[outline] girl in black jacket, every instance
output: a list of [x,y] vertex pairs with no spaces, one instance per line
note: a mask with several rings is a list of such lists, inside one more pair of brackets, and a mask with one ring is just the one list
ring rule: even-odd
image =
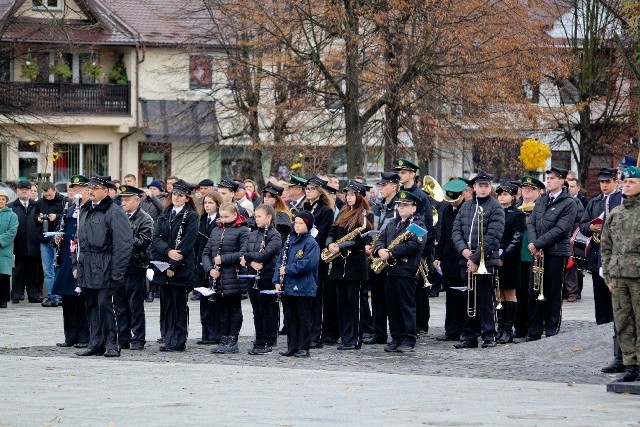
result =
[[[327,242],[327,250],[332,254],[340,254],[331,263],[329,279],[337,291],[337,297],[338,319],[341,343],[336,349],[341,350],[355,350],[361,348],[362,338],[362,332],[360,328],[360,300],[362,282],[368,280],[368,269],[367,257],[363,249],[369,239],[360,236],[362,232],[372,229],[373,215],[369,210],[369,205],[366,196],[367,190],[365,186],[352,180],[344,191],[346,195],[346,202],[330,230]],[[339,243],[335,242],[357,229],[361,229],[359,233],[351,239]]]
[[261,291],[273,289],[272,280],[275,268],[275,262],[282,245],[280,233],[275,229],[274,224],[275,211],[270,205],[262,204],[257,207],[254,214],[257,229],[251,233],[248,240],[247,251],[241,259],[241,265],[249,265],[249,271],[255,273],[256,277],[249,292],[250,299],[253,311],[256,336],[253,347],[248,353],[252,355],[257,355],[271,353],[274,343],[271,338],[276,335],[274,330],[276,326],[273,321],[273,305],[276,305],[276,299],[274,294],[261,293]]
[[216,295],[215,302],[220,320],[220,328],[222,336],[218,346],[212,348],[212,353],[238,353],[238,337],[242,324],[241,296],[246,287],[246,280],[238,277],[241,256],[247,251],[248,238],[250,231],[243,216],[238,214],[237,206],[232,203],[224,203],[220,208],[219,212],[220,220],[217,227],[213,230],[202,255],[202,266],[207,275],[216,282]]
[[497,328],[497,342],[503,344],[513,342],[513,324],[515,320],[517,309],[516,289],[520,287],[520,260],[522,240],[526,228],[525,213],[515,207],[518,187],[510,183],[503,183],[497,188],[498,200],[505,211],[505,226],[500,244],[499,257],[499,268],[498,273],[500,293],[500,299],[502,306],[502,310],[496,310],[498,323]]

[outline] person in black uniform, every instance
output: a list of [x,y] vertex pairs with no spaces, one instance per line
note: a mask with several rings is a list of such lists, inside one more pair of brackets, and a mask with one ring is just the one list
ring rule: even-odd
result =
[[513,325],[517,311],[516,290],[521,286],[520,275],[522,238],[526,228],[525,214],[515,206],[518,189],[517,185],[506,182],[500,185],[497,190],[498,200],[504,210],[505,218],[504,231],[500,243],[499,266],[498,273],[501,305],[502,309],[496,311],[498,323],[497,332],[497,342],[500,344],[513,343]]
[[400,239],[411,223],[425,229],[422,219],[416,214],[421,200],[411,192],[404,190],[400,190],[395,198],[399,216],[387,225],[382,232],[373,249],[374,254],[389,265],[378,273],[384,275],[386,299],[391,339],[383,349],[387,352],[396,352],[405,353],[414,351],[417,337],[415,292],[416,288],[416,274],[423,244],[422,239],[411,234],[406,239]]
[[224,203],[231,203],[235,205],[238,213],[246,219],[250,216],[248,211],[235,200],[234,197],[239,188],[239,183],[234,181],[226,176],[219,182],[218,187],[218,192],[222,197]]
[[84,294],[90,334],[88,348],[75,354],[79,356],[88,356],[102,354],[106,357],[119,357],[118,332],[113,296],[116,289],[122,285],[131,254],[133,237],[127,217],[109,196],[109,189],[115,188],[110,176],[93,176],[89,183],[89,200],[81,206],[78,220],[76,249],[73,253],[73,276],[77,279],[79,287]]
[[[346,202],[330,230],[326,243],[328,252],[333,256],[338,255],[331,263],[329,277],[337,291],[338,316],[341,344],[337,348],[341,350],[351,350],[360,349],[362,342],[362,332],[360,328],[361,300],[361,292],[362,282],[368,280],[368,272],[367,257],[363,250],[368,239],[360,235],[365,232],[373,227],[373,215],[369,210],[369,206],[366,196],[367,190],[365,186],[352,180],[345,189],[346,197]],[[340,243],[337,242],[355,230],[359,230],[358,234]]]
[[577,205],[564,186],[567,170],[561,168],[553,167],[546,171],[546,183],[547,193],[537,199],[527,227],[529,235],[529,241],[528,248],[533,257],[537,259],[544,255],[543,293],[546,300],[542,301],[537,300],[538,293],[533,290],[534,276],[532,272],[529,287],[529,322],[526,340],[531,341],[540,339],[543,333],[548,337],[558,334],[561,322],[562,292],[567,260],[571,253],[569,242],[577,212]]
[[153,220],[150,215],[140,208],[141,198],[145,191],[129,185],[120,185],[120,193],[121,205],[130,222],[133,235],[133,245],[132,252],[122,286],[116,289],[114,296],[114,301],[118,323],[119,342],[121,348],[135,350],[142,350],[145,344],[146,328],[144,305],[146,271],[149,265],[149,248],[151,244],[153,233]]
[[461,205],[464,201],[462,193],[466,190],[467,185],[464,181],[457,179],[446,183],[443,188],[445,193],[444,199],[449,205],[441,211],[438,226],[440,230],[440,240],[435,248],[434,267],[441,270],[443,279],[443,285],[446,292],[445,308],[445,331],[443,335],[435,337],[439,341],[459,341],[464,326],[466,314],[464,292],[460,289],[465,286],[460,275],[461,256],[454,246],[452,239],[453,225]]
[[172,352],[185,350],[188,331],[188,316],[187,295],[195,283],[195,274],[196,258],[195,247],[198,235],[199,209],[192,197],[194,186],[182,180],[177,180],[173,185],[171,194],[167,201],[165,209],[159,216],[154,229],[151,255],[151,259],[169,264],[168,268],[162,272],[154,263],[154,274],[152,282],[159,286],[161,298],[160,313],[161,330],[164,334],[164,345],[160,346],[160,351],[167,351]]
[[[311,348],[321,348],[323,343],[336,343],[339,337],[337,313],[336,288],[327,283],[328,269],[328,264],[321,262],[319,266],[318,277],[318,288],[312,304],[312,315]],[[314,237],[319,246],[323,246],[328,236],[334,217],[333,203],[323,188],[328,182],[324,180],[314,175],[307,180],[305,185],[306,201],[303,209],[314,216],[314,223],[317,233]],[[314,232],[310,230],[312,237]]]
[[[387,344],[387,313],[384,282],[384,275],[374,274],[369,267],[368,281],[371,287],[371,300],[373,324],[373,337],[363,340],[364,344]],[[380,234],[389,222],[393,221],[397,217],[396,200],[396,196],[399,190],[399,175],[394,172],[382,172],[380,181],[376,183],[379,188],[382,197],[381,201],[372,207],[374,215],[374,227]],[[370,261],[373,248],[380,235],[379,233],[369,244],[365,246],[365,252],[368,256]]]
[[71,176],[68,190],[68,194],[71,198],[73,204],[69,204],[63,218],[59,223],[57,231],[65,234],[54,237],[54,242],[58,247],[60,264],[57,268],[53,284],[52,293],[62,297],[64,341],[55,344],[60,347],[67,347],[86,348],[89,341],[89,330],[84,295],[76,293],[77,282],[72,273],[71,249],[75,247],[75,238],[77,230],[77,222],[81,204],[87,201],[89,196],[88,185],[89,179],[80,175]]
[[[504,229],[504,211],[496,199],[491,197],[491,188],[492,176],[480,171],[471,181],[475,195],[473,199],[464,203],[455,219],[454,224],[452,238],[457,251],[463,256],[461,274],[465,281],[472,279],[475,283],[475,298],[467,290],[467,296],[469,301],[467,315],[460,342],[454,345],[455,348],[474,348],[478,346],[478,338],[481,337],[483,341],[482,348],[496,347],[495,313],[494,296],[495,296],[493,274],[499,262],[499,250],[500,242]],[[484,262],[489,274],[478,274],[478,268]],[[483,228],[483,234],[479,236],[480,223]],[[481,224],[479,216],[483,217]]]
[[[588,203],[580,223],[580,230],[585,236],[590,238],[585,263],[592,276],[595,308],[595,319],[597,325],[613,322],[613,315],[612,294],[599,272],[601,263],[600,246],[600,237],[603,230],[603,226],[611,210],[622,203],[622,194],[617,185],[617,168],[605,168],[600,170],[598,177],[601,194],[591,199]],[[617,335],[614,327],[613,343],[614,357],[612,362],[600,371],[606,373],[620,373],[625,371]]]
[[287,205],[291,212],[291,214],[295,216],[299,211],[304,209],[304,205],[306,201],[306,197],[305,188],[307,181],[303,178],[297,176],[293,174],[290,174],[289,184],[288,191],[288,195],[289,199]]
[[[420,204],[416,213],[422,220],[426,227],[427,235],[423,242],[421,261],[427,269],[430,264],[433,257],[433,240],[434,236],[433,219],[433,208],[428,194],[416,185],[416,176],[417,172],[420,168],[409,160],[402,158],[397,158],[395,162],[394,170],[399,174],[401,189],[411,192],[420,199]],[[426,288],[421,275],[416,283],[416,315],[418,332],[428,333],[428,324],[430,317],[430,310],[429,299],[430,289]]]

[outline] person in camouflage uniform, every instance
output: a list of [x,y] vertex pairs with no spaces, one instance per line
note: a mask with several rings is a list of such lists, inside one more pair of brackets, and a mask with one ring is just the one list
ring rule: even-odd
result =
[[638,364],[640,360],[640,208],[640,167],[629,167],[622,173],[623,183],[623,203],[611,211],[606,221],[601,241],[601,253],[604,277],[612,293],[612,299],[615,323],[623,356],[623,361],[626,368],[625,374],[616,381],[621,382],[629,382],[638,380]]

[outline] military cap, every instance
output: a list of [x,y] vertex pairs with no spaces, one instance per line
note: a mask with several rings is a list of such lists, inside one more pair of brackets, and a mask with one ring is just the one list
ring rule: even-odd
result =
[[601,168],[598,174],[598,179],[601,180],[614,180],[617,178],[618,170],[615,168]]
[[140,196],[144,194],[144,190],[142,190],[134,186],[128,185],[120,185],[119,188],[120,192],[120,196]]
[[376,184],[380,185],[388,183],[394,183],[398,184],[400,180],[400,179],[399,175],[395,172],[381,172],[381,180],[376,183]]
[[528,175],[526,175],[521,178],[520,183],[521,181],[521,187],[530,187],[535,188],[541,190],[545,189],[545,184],[536,178]]
[[396,195],[396,198],[395,203],[412,204],[418,206],[420,206],[421,202],[420,198],[408,191],[404,190],[400,190]]
[[270,182],[269,182],[262,188],[262,193],[269,193],[275,195],[282,196],[284,189],[285,188],[276,185]]
[[344,189],[343,192],[349,192],[358,193],[362,195],[363,196],[365,196],[368,190],[367,189],[365,185],[361,183],[354,180],[351,180],[348,184]]
[[640,168],[636,166],[628,166],[622,173],[622,177],[623,179],[628,178],[640,178]]
[[91,185],[96,185],[103,186],[107,188],[116,188],[114,183],[112,182],[111,177],[112,176],[92,176],[88,184]]
[[238,183],[234,181],[227,177],[225,177],[219,182],[218,187],[221,188],[225,188],[229,189],[234,192],[236,192],[237,191],[239,187]]
[[458,177],[457,179],[462,181],[469,187],[471,187],[471,183],[470,179],[462,177]]
[[638,161],[636,157],[630,156],[624,156],[620,161],[618,167],[620,169],[624,169],[631,166],[637,166]]
[[568,170],[563,168],[556,167],[552,167],[544,173],[549,174],[555,174],[558,178],[565,179],[567,179],[566,178],[568,174]]
[[493,181],[493,177],[487,173],[483,171],[481,171],[474,177],[470,180],[469,179],[469,184],[472,186],[476,184],[477,183],[490,183]]
[[327,187],[328,181],[322,179],[316,175],[315,174],[308,178],[305,185],[305,186],[312,185],[325,188]]
[[72,176],[69,182],[69,187],[80,186],[87,186],[90,180],[84,176],[80,175],[75,175],[73,176]]
[[198,183],[198,187],[206,186],[209,187],[214,187],[214,183],[211,179],[205,178]]
[[449,180],[443,187],[444,193],[444,199],[446,202],[455,203],[459,201],[462,196],[462,194],[467,188],[467,183],[459,179]]
[[307,184],[307,180],[301,177],[299,177],[293,174],[290,174],[290,176],[288,184],[290,186],[304,186]]
[[518,191],[518,186],[515,185],[509,182],[502,182],[498,187],[496,190],[497,194],[502,194],[500,193],[506,192],[513,196],[516,196]]
[[26,188],[30,189],[32,185],[33,184],[29,181],[25,180],[18,181],[17,188]]
[[399,158],[395,160],[394,165],[394,170],[398,171],[401,170],[407,170],[416,173],[420,168],[412,162],[406,159],[402,158]]
[[154,180],[146,186],[149,188],[150,187],[155,187],[159,189],[160,191],[164,191],[164,187],[162,182],[158,180]]
[[189,196],[192,195],[193,191],[196,187],[192,185],[181,179],[180,179],[174,183],[172,192],[175,192]]

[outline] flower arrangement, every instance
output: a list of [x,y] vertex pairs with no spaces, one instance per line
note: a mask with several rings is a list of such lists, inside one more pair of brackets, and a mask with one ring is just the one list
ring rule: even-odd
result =
[[116,62],[113,67],[111,72],[109,74],[108,79],[109,83],[116,84],[127,84],[128,79],[127,74],[126,67],[123,60],[122,55]]
[[531,138],[524,141],[523,142],[520,149],[520,154],[518,158],[522,163],[526,171],[533,172],[543,169],[546,165],[546,161],[550,158],[551,154],[549,146],[536,139]]
[[54,65],[50,67],[50,73],[54,75],[55,77],[67,79],[71,79],[73,75],[71,70],[67,63],[63,61],[57,61]]
[[101,76],[102,72],[102,65],[94,61],[90,62],[86,61],[83,67],[83,73],[88,76],[94,78],[92,79],[96,80]]
[[25,78],[31,81],[35,81],[37,77],[38,73],[38,65],[36,61],[30,60],[26,60],[21,67],[21,77]]

